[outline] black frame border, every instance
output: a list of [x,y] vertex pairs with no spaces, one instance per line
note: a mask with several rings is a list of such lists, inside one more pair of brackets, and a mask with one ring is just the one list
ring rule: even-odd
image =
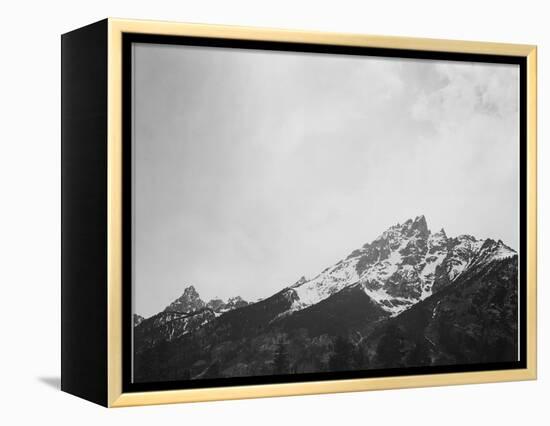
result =
[[[524,369],[527,365],[527,178],[527,57],[514,56],[384,48],[251,40],[130,33],[123,33],[122,38],[122,392],[136,392],[209,388],[250,385],[258,385],[388,377]],[[385,369],[261,376],[138,383],[132,382],[132,258],[132,116],[132,53],[131,48],[133,43],[161,44],[280,51],[303,53],[334,54],[396,58],[508,64],[518,65],[520,70],[520,127],[519,148],[520,192],[519,287],[519,360],[514,362],[491,363]]]

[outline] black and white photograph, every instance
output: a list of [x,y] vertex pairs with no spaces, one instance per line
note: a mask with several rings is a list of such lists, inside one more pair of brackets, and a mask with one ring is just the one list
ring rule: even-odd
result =
[[520,358],[519,271],[520,239],[520,67],[516,64],[450,60],[133,42],[131,49],[132,280],[131,284],[132,344],[132,382],[145,383],[252,377],[300,376],[318,373],[394,371],[458,366],[465,372],[472,366],[517,362]]

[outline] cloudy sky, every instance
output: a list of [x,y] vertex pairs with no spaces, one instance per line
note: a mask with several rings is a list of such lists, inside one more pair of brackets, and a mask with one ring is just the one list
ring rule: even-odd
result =
[[249,301],[270,295],[304,276],[313,276],[396,223],[424,213],[432,231],[444,227],[449,236],[470,233],[480,238],[501,239],[516,250],[518,246],[518,159],[519,117],[518,113],[519,71],[518,66],[196,47],[136,44],[133,51],[134,129],[134,304],[136,313],[146,316],[156,313],[181,294],[186,286],[193,284],[203,299],[240,295]]

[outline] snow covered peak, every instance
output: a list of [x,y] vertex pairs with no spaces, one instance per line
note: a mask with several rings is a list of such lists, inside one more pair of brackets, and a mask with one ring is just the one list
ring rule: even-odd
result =
[[435,233],[431,234],[428,239],[428,250],[433,253],[437,251],[446,249],[448,245],[448,238],[443,228],[441,230]]
[[485,262],[505,259],[511,257],[516,256],[517,252],[505,244],[500,240],[496,241],[491,239],[486,239],[483,243],[480,249],[478,258],[478,262]]
[[435,236],[440,236],[441,238],[445,238],[446,240],[447,236],[447,235],[444,229],[445,228],[441,228],[439,231],[433,234]]
[[[396,223],[398,224],[392,226],[385,231],[372,243],[383,240],[389,241],[391,245],[396,245],[402,238],[409,238],[414,236],[423,238],[427,238],[430,232],[424,215],[420,215],[413,219],[409,219],[402,224]],[[370,245],[366,243],[364,247]]]
[[424,234],[428,233],[429,232],[427,222],[424,215],[421,215],[416,217],[412,223],[411,228],[411,230]]
[[192,284],[184,289],[184,291],[181,297],[194,298],[199,297],[199,295],[194,286]]
[[351,285],[360,284],[368,296],[393,315],[397,314],[452,283],[456,279],[475,262],[480,261],[486,262],[515,255],[514,251],[500,241],[489,243],[469,235],[461,235],[455,238],[449,238],[443,228],[435,233],[430,233],[425,216],[421,215],[390,227],[372,242],[365,244],[359,249],[355,250],[345,259],[326,269],[310,281],[303,278],[287,289],[288,297],[292,302],[292,310],[299,310],[316,303]]

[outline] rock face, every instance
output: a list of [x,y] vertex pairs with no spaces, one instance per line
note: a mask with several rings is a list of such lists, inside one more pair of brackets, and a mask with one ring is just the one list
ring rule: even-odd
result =
[[303,277],[272,296],[250,304],[237,297],[224,301],[216,298],[205,304],[191,286],[161,313],[143,321],[135,327],[135,377],[137,381],[190,379],[292,373],[429,365],[510,361],[517,358],[517,314],[518,260],[516,252],[500,241],[478,239],[468,234],[450,238],[443,229],[432,234],[423,215],[389,228],[373,241],[364,245],[311,279]]
[[164,309],[165,312],[192,312],[203,308],[207,305],[201,300],[199,295],[195,288],[191,285],[185,289],[182,295]]
[[512,257],[516,253],[500,241],[496,243],[491,240],[482,241],[466,234],[455,238],[448,238],[444,230],[433,233],[429,230],[424,216],[420,216],[402,223],[392,226],[373,241],[354,251],[344,260],[325,270],[311,280],[301,281],[287,291],[295,293],[292,309],[299,310],[317,303],[348,286],[357,283],[361,284],[367,295],[377,302],[390,314],[396,315],[450,284],[468,268],[488,253],[494,251],[501,257]]

